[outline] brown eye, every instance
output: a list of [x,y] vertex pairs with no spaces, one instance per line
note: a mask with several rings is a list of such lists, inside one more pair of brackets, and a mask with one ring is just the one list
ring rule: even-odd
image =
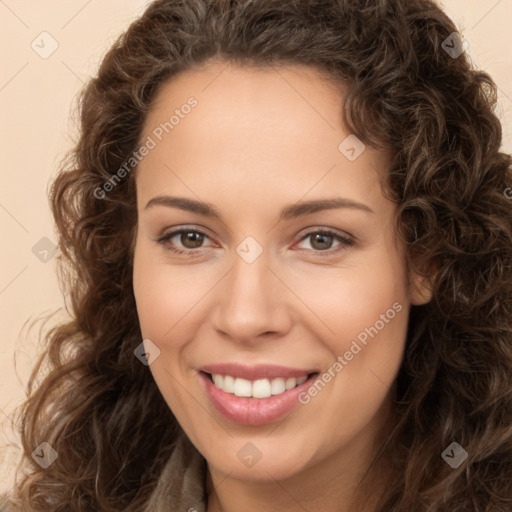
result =
[[314,249],[322,251],[323,250],[327,250],[331,248],[334,238],[332,235],[321,233],[316,233],[312,235],[309,235],[311,239],[311,245]]
[[180,241],[183,246],[188,249],[193,249],[201,247],[204,239],[204,235],[198,232],[194,231],[183,231],[180,236]]
[[354,239],[326,229],[320,229],[315,231],[311,231],[301,238],[300,242],[303,243],[307,242],[309,246],[308,251],[318,255],[326,256],[340,252],[355,244]]
[[157,239],[156,242],[164,246],[166,249],[179,254],[194,254],[199,249],[206,248],[203,244],[205,240],[209,238],[206,234],[200,231],[192,229],[180,229],[164,235]]

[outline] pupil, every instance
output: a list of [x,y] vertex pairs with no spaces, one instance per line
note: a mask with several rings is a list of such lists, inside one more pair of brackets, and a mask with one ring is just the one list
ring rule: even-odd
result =
[[[324,244],[325,245],[323,247],[319,247],[319,249],[328,249],[332,238],[332,235],[322,234],[316,234],[314,238],[314,241],[320,240],[320,245]],[[326,243],[327,246],[325,246]]]
[[202,240],[202,235],[198,233],[191,232],[187,232],[182,234],[182,240],[181,240],[184,246],[190,248],[195,248],[198,246],[193,244],[196,242],[199,242],[199,247]]

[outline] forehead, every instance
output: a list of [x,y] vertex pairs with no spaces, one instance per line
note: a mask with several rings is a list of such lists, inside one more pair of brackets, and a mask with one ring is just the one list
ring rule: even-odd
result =
[[[259,137],[273,138],[277,133],[282,141],[290,140],[299,133],[312,135],[323,132],[332,133],[336,130],[344,96],[342,83],[336,83],[314,68],[296,65],[292,66],[242,67],[229,63],[214,61],[197,68],[185,71],[163,83],[151,106],[145,124],[145,132],[168,120],[172,113],[181,109],[190,98],[195,98],[198,104],[189,120],[183,124],[193,128],[198,136],[206,133],[224,135],[228,130],[232,136],[234,131],[242,137],[259,131]],[[172,131],[177,137],[185,129],[177,126]]]
[[183,99],[182,93],[186,96],[199,95],[205,99],[220,99],[227,91],[229,98],[233,101],[251,99],[254,103],[275,98],[287,104],[292,104],[294,99],[308,102],[308,96],[315,95],[329,96],[331,100],[341,100],[339,92],[345,92],[346,86],[343,82],[336,80],[325,72],[316,67],[300,64],[243,65],[216,59],[211,60],[178,73],[162,83],[157,94],[154,99],[153,106],[163,105],[173,96],[176,100]]
[[301,65],[288,66],[242,67],[224,62],[212,62],[198,68],[182,72],[162,85],[152,104],[145,121],[141,141],[151,136],[157,143],[139,165],[142,187],[156,193],[158,189],[177,181],[180,174],[185,173],[188,183],[206,190],[228,184],[239,190],[255,190],[264,182],[275,190],[286,190],[299,198],[318,181],[323,188],[339,187],[341,179],[345,189],[356,193],[356,184],[369,192],[375,188],[378,172],[387,162],[390,155],[366,147],[356,160],[350,161],[344,153],[349,145],[360,151],[357,141],[342,123],[342,112],[346,89],[344,85],[335,81],[316,69]]

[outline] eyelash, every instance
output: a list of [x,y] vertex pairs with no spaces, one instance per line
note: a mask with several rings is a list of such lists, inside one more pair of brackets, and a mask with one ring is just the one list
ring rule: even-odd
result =
[[[313,249],[312,251],[318,255],[323,256],[328,256],[338,252],[342,248],[354,245],[354,240],[350,238],[342,236],[336,232],[329,229],[319,229],[307,233],[298,241],[300,242],[316,234],[328,235],[340,242],[340,245],[333,249],[329,249],[322,251]],[[178,230],[173,231],[158,238],[156,242],[164,246],[166,250],[168,250],[177,254],[190,254],[199,251],[202,247],[191,249],[180,249],[168,243],[168,242],[177,235],[185,233],[195,233],[204,236],[205,238],[209,238],[207,234],[199,230],[195,229],[182,228]],[[305,251],[302,248],[301,251]],[[311,250],[305,250],[309,252]]]

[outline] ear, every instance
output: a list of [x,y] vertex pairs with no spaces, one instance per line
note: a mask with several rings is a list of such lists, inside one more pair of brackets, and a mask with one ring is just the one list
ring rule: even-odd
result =
[[409,287],[410,299],[411,305],[423,305],[429,302],[432,298],[432,284],[430,279],[417,273],[413,272],[410,278],[409,283]]

